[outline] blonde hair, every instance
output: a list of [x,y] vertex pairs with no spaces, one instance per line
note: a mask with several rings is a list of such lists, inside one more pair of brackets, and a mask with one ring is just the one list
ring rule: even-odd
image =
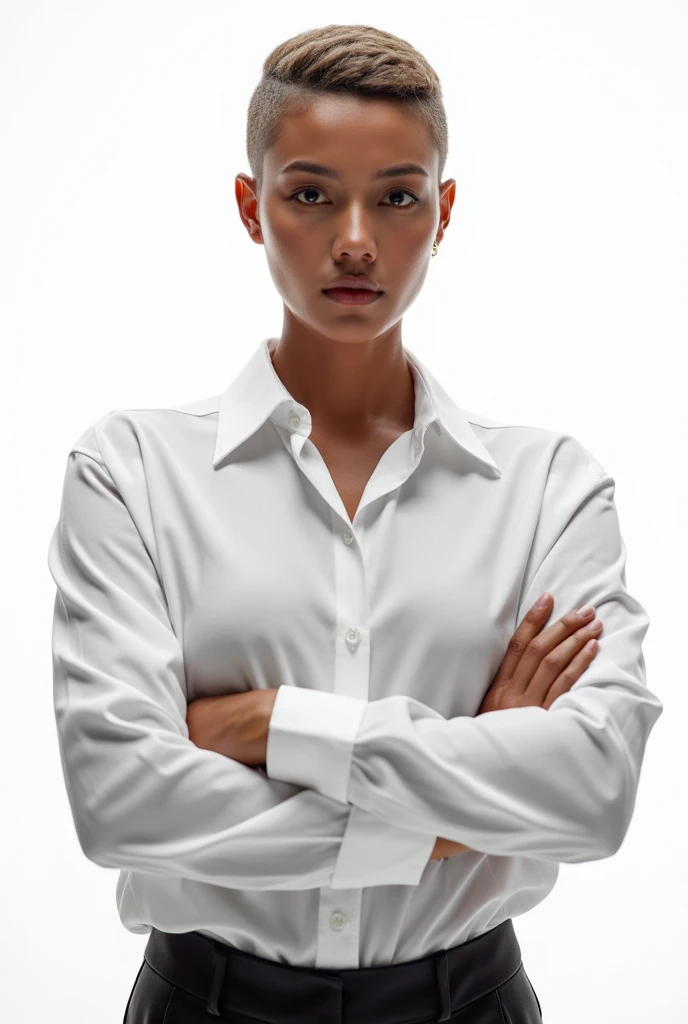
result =
[[264,154],[277,138],[281,118],[286,114],[305,111],[315,95],[325,93],[343,93],[365,97],[378,96],[394,100],[407,106],[427,127],[439,154],[438,185],[441,181],[448,150],[448,130],[439,77],[421,53],[404,40],[386,31],[366,25],[338,25],[334,24],[302,32],[278,45],[263,62],[262,76],[251,97],[248,108],[246,142],[249,165],[259,192],[262,186]]

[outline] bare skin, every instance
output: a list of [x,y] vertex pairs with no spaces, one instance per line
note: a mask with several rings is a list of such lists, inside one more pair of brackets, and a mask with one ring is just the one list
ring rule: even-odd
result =
[[[327,95],[316,97],[305,112],[284,117],[276,143],[265,153],[263,185],[259,195],[255,179],[243,173],[236,176],[235,192],[240,216],[253,242],[264,245],[271,276],[283,300],[283,328],[272,355],[274,369],[294,399],[309,409],[312,421],[310,440],[323,456],[352,523],[366,483],[386,448],[401,434],[411,429],[414,421],[414,387],[402,344],[402,316],[422,289],[435,239],[440,244],[449,221],[456,190],[455,179],[437,182],[439,156],[423,123],[400,105],[386,99]],[[342,274],[367,275],[384,293],[373,305],[349,306],[334,302],[321,291]],[[284,167],[296,159],[333,169],[339,177],[297,170],[281,173]],[[375,180],[374,172],[411,162],[420,166],[427,174],[407,172]]]

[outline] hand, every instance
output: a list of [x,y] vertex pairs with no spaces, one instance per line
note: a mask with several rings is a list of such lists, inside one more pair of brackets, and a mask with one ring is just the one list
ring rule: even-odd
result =
[[602,624],[593,629],[594,612],[582,617],[575,611],[566,614],[543,632],[539,632],[550,613],[551,597],[543,608],[531,607],[511,639],[499,670],[483,700],[477,714],[498,710],[529,706],[548,708],[557,698],[572,687],[597,655],[597,644],[586,650],[585,644],[602,633]]
[[435,844],[429,860],[438,860],[445,859],[457,853],[471,851],[471,848],[461,843],[438,837]]
[[[512,638],[498,672],[483,700],[477,714],[517,707],[536,706],[548,709],[557,697],[569,690],[596,656],[597,644],[591,650],[584,647],[591,638],[599,637],[603,628],[601,624],[594,630],[590,628],[594,618],[594,613],[582,617],[575,611],[568,613],[543,632],[539,632],[550,613],[551,597],[543,608],[532,607],[524,618]],[[472,849],[462,844],[438,837],[430,859],[440,859]]]
[[188,703],[186,718],[190,739],[196,746],[216,752],[251,767],[265,766],[268,728],[278,688],[265,690],[259,689],[235,694],[198,698]]

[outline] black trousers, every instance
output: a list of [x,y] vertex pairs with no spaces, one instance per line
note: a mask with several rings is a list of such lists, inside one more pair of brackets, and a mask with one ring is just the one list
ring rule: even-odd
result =
[[501,925],[463,944],[418,960],[382,967],[337,970],[294,967],[248,954],[195,932],[176,934],[152,930],[125,1011],[123,1024],[209,1024],[214,1019],[231,1024],[429,1024],[446,1021],[456,1024],[540,1024],[542,1019],[539,1001],[522,964],[520,949],[511,918]]

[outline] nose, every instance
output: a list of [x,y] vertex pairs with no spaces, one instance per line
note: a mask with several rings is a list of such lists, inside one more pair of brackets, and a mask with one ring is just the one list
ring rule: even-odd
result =
[[360,204],[352,203],[342,215],[335,238],[333,246],[333,258],[338,261],[343,256],[347,256],[353,260],[360,259],[368,255],[374,258],[376,250],[376,244],[373,232],[367,218],[361,209]]

